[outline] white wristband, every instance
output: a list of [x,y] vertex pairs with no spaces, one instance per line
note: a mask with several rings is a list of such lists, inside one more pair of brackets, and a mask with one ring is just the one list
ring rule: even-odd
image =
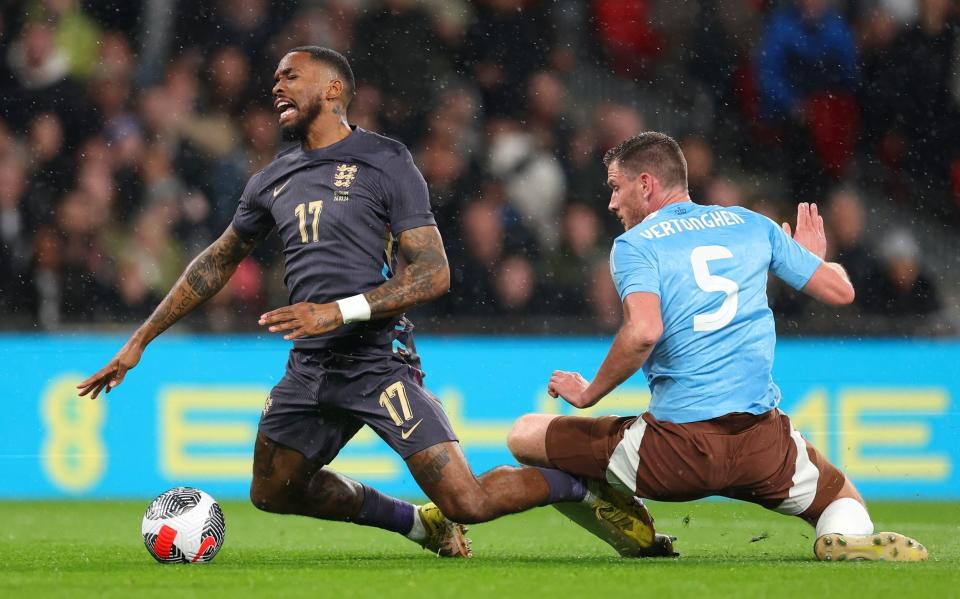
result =
[[354,296],[338,300],[337,303],[341,312],[344,324],[348,324],[356,322],[367,321],[371,319],[371,307],[362,293]]

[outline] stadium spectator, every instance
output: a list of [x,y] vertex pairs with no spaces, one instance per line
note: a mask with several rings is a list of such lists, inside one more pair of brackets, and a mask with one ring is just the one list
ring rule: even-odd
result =
[[635,135],[646,128],[645,120],[636,107],[630,105],[613,102],[599,104],[594,111],[594,123],[599,132],[599,143],[601,148],[606,149],[613,146],[626,136]]
[[430,135],[425,141],[424,147],[417,152],[418,163],[423,165],[422,173],[430,188],[432,205],[439,229],[443,233],[456,230],[460,214],[469,191],[467,183],[471,180],[467,172],[468,165],[463,157],[452,144],[444,141],[438,135]]
[[829,0],[797,0],[772,15],[763,33],[758,50],[758,71],[762,116],[779,127],[785,150],[791,198],[820,197],[829,179],[836,179],[843,173],[853,152],[859,111],[854,94],[858,81],[857,55],[849,24],[831,8]]
[[99,45],[99,54],[93,74],[94,80],[115,78],[122,81],[128,81],[133,77],[136,66],[136,60],[133,54],[130,40],[117,30],[104,33]]
[[494,292],[490,275],[506,253],[506,237],[499,207],[488,200],[474,201],[464,209],[462,217],[462,251],[450,257],[451,279],[451,287],[456,286],[462,291],[449,297],[455,311],[477,314],[490,313],[494,306]]
[[[536,296],[536,274],[534,266],[524,255],[515,254],[506,257],[498,264],[493,278],[496,308],[498,313],[502,315],[529,316],[535,310],[542,307],[533,301]],[[541,302],[548,304],[552,304],[549,297],[540,296]]]
[[74,179],[74,167],[69,154],[65,148],[65,133],[62,121],[56,113],[43,112],[36,115],[29,123],[27,135],[27,150],[29,174],[28,187],[25,195],[30,198],[30,202],[24,206],[28,227],[32,228],[47,218],[52,213],[55,199]]
[[122,308],[122,313],[118,315],[122,322],[134,323],[141,321],[150,315],[163,297],[152,289],[146,279],[145,274],[135,260],[128,260],[121,263],[118,270],[117,289]]
[[[603,102],[594,107],[589,124],[576,131],[571,139],[567,172],[571,187],[568,195],[575,198],[608,198],[609,190],[606,185],[606,173],[601,160],[604,152],[622,139],[636,134],[644,129],[645,123],[639,111],[632,106],[611,102]],[[618,222],[608,214],[605,200],[590,203],[603,218],[608,233],[614,232],[621,227]]]
[[206,188],[209,193],[213,211],[211,229],[218,232],[224,230],[231,220],[236,207],[236,200],[239,196],[247,179],[269,163],[278,152],[278,132],[274,112],[262,106],[251,104],[246,107],[240,119],[244,144],[240,145],[232,152],[215,160],[215,174],[209,181]]
[[378,131],[382,129],[380,122],[380,114],[382,110],[382,95],[378,87],[372,85],[358,84],[358,88],[355,96],[351,104],[350,110],[351,120],[358,126],[369,131]]
[[688,173],[688,186],[691,198],[695,201],[702,201],[706,198],[708,185],[713,175],[714,159],[712,151],[708,143],[702,137],[690,136],[683,140],[681,147],[687,161]]
[[[287,7],[296,7],[296,11],[284,24],[283,19],[277,19],[277,27],[271,33],[271,37],[264,52],[273,60],[280,60],[286,48],[316,43],[323,46],[345,51],[349,49],[357,16],[355,3],[341,0],[332,0],[324,3],[305,3],[299,7],[294,3],[287,3]],[[273,70],[262,71],[255,71],[252,76],[262,85],[268,85],[269,81],[263,77]],[[255,89],[263,89],[258,85]]]
[[611,276],[609,265],[605,260],[593,265],[589,279],[589,290],[588,295],[591,312],[591,326],[597,327],[602,331],[609,333],[616,331],[622,323],[622,303]]
[[250,88],[249,62],[243,51],[239,47],[230,45],[223,47],[216,52],[209,64],[210,83],[207,101],[212,110],[220,112],[235,119],[241,116],[241,112],[253,99],[253,94]]
[[[433,87],[450,76],[452,69],[448,54],[433,28],[430,16],[412,0],[385,0],[381,9],[372,11],[358,20],[355,27],[368,39],[367,49],[356,56],[354,67],[359,73],[364,73],[363,79],[376,82],[383,97],[385,134],[416,143],[422,133],[429,104],[423,100],[429,98]],[[390,60],[381,60],[386,55]],[[419,51],[410,52],[414,47]]]
[[56,282],[62,317],[81,322],[94,322],[99,318],[105,306],[109,315],[121,307],[116,295],[116,279],[113,261],[106,242],[110,213],[90,209],[91,198],[81,191],[72,191],[65,195],[58,205],[56,225],[63,237],[58,242],[55,251],[61,255]]
[[479,86],[484,106],[489,116],[517,116],[516,111],[523,105],[522,98],[530,74],[546,65],[553,49],[553,32],[541,0],[479,0],[476,4],[477,17],[469,27],[463,49],[466,69]]
[[721,117],[735,116],[733,108],[738,105],[738,92],[742,94],[744,90],[738,88],[738,81],[747,75],[751,69],[750,63],[754,40],[758,39],[765,8],[769,6],[770,2],[744,2],[740,0],[700,0],[696,5],[698,12],[695,17],[686,19],[686,41],[681,45],[689,50],[684,63],[691,75],[702,82],[704,92],[711,97],[713,106]]
[[[162,295],[176,280],[183,262],[180,250],[172,232],[172,223],[176,222],[178,208],[175,198],[155,195],[132,226],[120,254],[127,264],[135,267],[151,292]],[[159,189],[153,192],[158,195]]]
[[622,76],[634,80],[648,73],[654,60],[661,54],[663,41],[660,35],[652,26],[650,13],[654,3],[649,0],[593,0],[592,4],[593,20],[602,53],[613,71]]
[[593,278],[593,270],[596,264],[605,262],[610,249],[601,246],[601,235],[603,228],[595,210],[582,203],[571,203],[565,207],[561,222],[562,237],[559,247],[549,258],[544,269],[544,276],[548,282],[549,294],[555,301],[550,304],[550,313],[582,316],[589,312],[588,287],[583,283]]
[[24,198],[26,187],[25,174],[19,158],[15,156],[0,157],[0,278],[3,282],[3,291],[0,295],[0,309],[9,319],[11,324],[22,326],[30,325],[33,300],[30,286],[33,251],[29,220],[25,211]]
[[864,300],[866,311],[893,317],[920,316],[932,315],[940,310],[942,304],[936,284],[920,262],[920,249],[912,234],[907,229],[896,229],[884,235],[884,239],[881,249],[882,263],[879,276],[873,285],[871,292]]
[[[568,159],[564,165],[566,176],[570,186],[568,193],[569,197],[576,198],[601,198],[606,195],[605,174],[597,165],[603,152],[597,130],[591,126],[584,126],[574,131],[569,147],[565,153]],[[587,202],[599,215],[607,215],[606,206],[604,202]]]
[[[532,75],[528,83],[526,113],[523,120],[524,128],[536,138],[540,149],[551,152],[557,151],[563,153],[569,146],[572,133],[572,126],[567,114],[568,106],[565,86],[559,75],[552,71],[541,71]],[[566,157],[561,155],[559,160],[564,161]]]
[[[947,180],[950,161],[960,157],[960,145],[956,141],[960,111],[956,97],[957,54],[960,44],[955,4],[947,0],[920,0],[919,17],[916,23],[902,30],[892,44],[890,55],[890,70],[884,74],[897,88],[888,90],[893,116],[890,133],[906,147],[900,156],[908,176],[909,195],[903,198],[917,209],[934,211],[940,217],[951,217],[960,214],[948,198],[948,187],[932,183]],[[923,90],[923,93],[903,93],[903,90]]]
[[707,184],[704,197],[702,199],[703,203],[713,205],[727,207],[740,205],[744,202],[743,193],[739,185],[731,179],[724,177],[715,177]]
[[533,136],[512,125],[495,134],[489,148],[489,171],[502,181],[507,199],[514,210],[522,217],[525,228],[535,232],[541,247],[553,249],[558,241],[555,223],[565,196],[566,187],[560,163],[555,157],[539,149]]
[[858,191],[851,187],[844,187],[833,191],[827,199],[826,210],[826,220],[830,223],[828,233],[830,240],[828,247],[835,253],[834,260],[844,266],[857,294],[856,305],[861,305],[873,295],[872,283],[877,274],[879,265],[865,237],[866,231],[865,214],[863,202]]
[[245,48],[253,67],[251,71],[273,73],[272,56],[267,55],[270,37],[277,27],[276,19],[288,16],[290,8],[263,0],[217,0],[209,18],[196,22],[199,29],[191,39],[199,40],[209,48],[227,45],[235,45]]
[[476,187],[476,164],[473,156],[481,142],[481,133],[476,122],[478,118],[476,100],[473,94],[462,86],[456,86],[442,91],[434,109],[428,116],[427,132],[416,152],[416,158],[431,191],[431,201],[438,226],[448,246],[448,252],[456,250],[450,246],[452,238],[447,233],[453,234],[459,227],[459,220],[464,204]]
[[74,150],[85,136],[92,133],[97,120],[92,117],[81,86],[69,76],[69,59],[56,45],[53,31],[47,24],[40,22],[28,22],[20,34],[8,47],[6,59],[13,78],[12,85],[4,87],[4,92],[0,101],[0,108],[5,119],[14,126],[29,122],[32,116],[41,111],[56,113],[63,121],[67,137],[67,146]]
[[[55,331],[61,326],[62,318],[62,307],[60,271],[61,261],[59,234],[53,227],[43,226],[34,233],[34,253],[35,261],[33,273],[33,288],[27,290],[27,297],[34,297],[36,302],[33,308],[36,325],[43,331]],[[16,318],[12,324],[17,324]]]
[[96,67],[101,34],[100,29],[96,22],[85,14],[83,7],[75,0],[41,0],[43,1],[29,3],[25,16],[28,21],[50,23],[57,48],[67,60],[67,66],[70,74],[80,79],[86,79],[93,73]]

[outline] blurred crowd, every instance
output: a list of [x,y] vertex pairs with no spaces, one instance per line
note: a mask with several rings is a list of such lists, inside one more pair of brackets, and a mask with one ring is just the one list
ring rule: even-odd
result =
[[[348,115],[351,123],[399,139],[410,148],[427,181],[451,263],[452,292],[418,313],[428,331],[615,331],[622,317],[606,259],[619,222],[607,215],[604,150],[647,128],[661,128],[681,141],[689,163],[691,198],[700,203],[747,206],[780,221],[789,219],[797,201],[817,201],[825,211],[832,255],[847,267],[859,292],[854,307],[826,312],[772,281],[770,297],[788,332],[811,332],[851,334],[945,333],[956,310],[956,273],[933,272],[917,240],[936,227],[950,236],[960,213],[960,82],[957,4],[949,0],[703,0],[680,3],[650,0],[306,0],[273,4],[267,0],[29,0],[0,3],[0,324],[5,328],[54,330],[90,324],[128,326],[148,316],[190,259],[228,226],[244,183],[282,148],[269,95],[275,65],[288,48],[309,43],[331,47],[350,57],[359,85]],[[261,311],[286,304],[280,249],[272,238],[244,262],[226,288],[187,321],[196,330],[252,330]]]

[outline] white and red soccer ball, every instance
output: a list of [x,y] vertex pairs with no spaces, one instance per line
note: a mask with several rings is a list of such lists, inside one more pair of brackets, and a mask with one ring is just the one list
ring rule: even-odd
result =
[[225,534],[225,520],[219,504],[208,494],[198,489],[187,487],[176,487],[160,495],[149,505],[143,518],[141,530],[146,548],[155,559],[162,563],[201,563],[211,561],[223,545]]

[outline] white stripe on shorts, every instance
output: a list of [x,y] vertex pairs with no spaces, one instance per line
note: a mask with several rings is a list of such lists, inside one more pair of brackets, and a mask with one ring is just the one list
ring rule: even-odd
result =
[[810,507],[816,495],[819,476],[819,471],[809,458],[805,441],[798,431],[791,427],[791,436],[797,448],[797,455],[794,474],[792,478],[792,485],[788,493],[788,498],[773,510],[788,515],[799,515]]
[[639,448],[647,425],[642,417],[638,417],[625,432],[623,439],[619,442],[610,458],[606,474],[607,481],[614,487],[621,491],[636,495],[636,482],[639,465]]

